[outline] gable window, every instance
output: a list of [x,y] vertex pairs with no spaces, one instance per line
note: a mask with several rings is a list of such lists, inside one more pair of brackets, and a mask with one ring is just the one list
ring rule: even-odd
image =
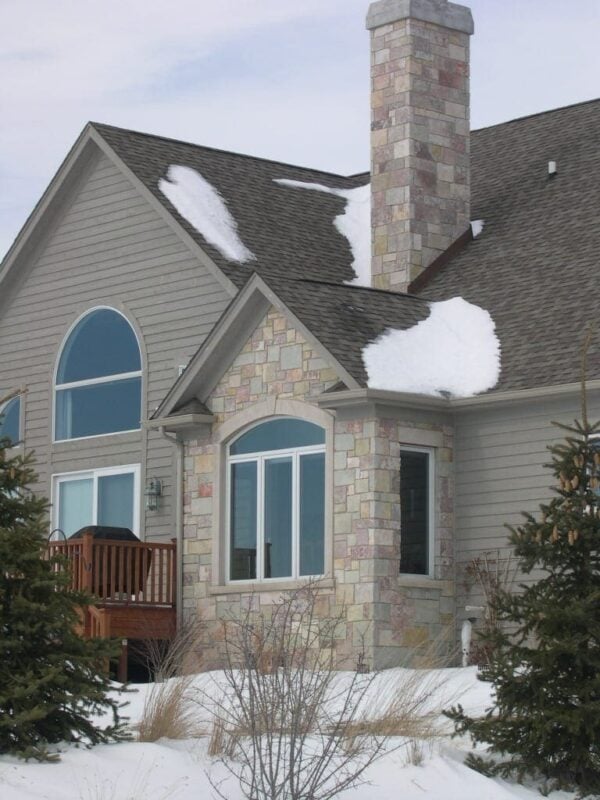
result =
[[433,510],[433,494],[434,490],[433,471],[433,451],[414,448],[401,448],[400,461],[400,485],[401,505],[400,516],[401,520],[400,531],[400,574],[428,575],[432,574]]
[[127,528],[137,534],[139,530],[139,465],[124,466],[55,476],[53,488],[53,526],[61,530],[66,536],[70,536],[85,526],[96,525]]
[[229,447],[228,524],[229,580],[266,580],[321,575],[324,571],[325,475],[325,430],[302,419],[278,418],[259,424],[240,436]]
[[140,429],[141,411],[141,355],[136,335],[128,321],[117,311],[107,308],[98,308],[88,313],[75,326],[68,336],[62,349],[57,368],[55,390],[55,440],[67,440]]
[[10,446],[14,446],[18,444],[21,439],[21,396],[16,396],[7,402],[4,406],[0,407],[0,439],[8,439]]

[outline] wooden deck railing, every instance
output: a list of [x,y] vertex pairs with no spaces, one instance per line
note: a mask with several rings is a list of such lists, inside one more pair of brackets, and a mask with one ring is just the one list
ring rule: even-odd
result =
[[71,572],[71,585],[73,589],[86,591],[98,598],[102,605],[123,605],[176,607],[176,542],[164,543],[136,542],[94,539],[92,533],[85,533],[80,539],[50,542],[48,546],[48,556],[62,555],[67,558]]

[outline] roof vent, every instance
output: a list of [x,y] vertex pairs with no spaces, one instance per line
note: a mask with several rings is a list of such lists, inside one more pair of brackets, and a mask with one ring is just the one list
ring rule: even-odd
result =
[[557,162],[552,160],[548,162],[548,173],[549,177],[554,177],[557,173]]

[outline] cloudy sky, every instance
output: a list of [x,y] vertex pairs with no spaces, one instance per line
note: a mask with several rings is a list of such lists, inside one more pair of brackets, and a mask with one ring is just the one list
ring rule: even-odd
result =
[[[5,252],[86,121],[94,120],[343,173],[362,171],[368,167],[368,39],[363,23],[369,0],[95,0],[0,0],[0,256]],[[600,0],[470,0],[476,27],[472,56],[472,124],[474,128],[598,96]]]

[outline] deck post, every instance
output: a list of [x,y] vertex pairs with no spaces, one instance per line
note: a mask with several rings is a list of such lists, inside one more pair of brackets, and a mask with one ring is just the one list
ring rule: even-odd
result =
[[128,640],[124,638],[121,643],[121,649],[117,669],[117,680],[124,684],[127,680],[128,668],[127,670],[128,662]]

